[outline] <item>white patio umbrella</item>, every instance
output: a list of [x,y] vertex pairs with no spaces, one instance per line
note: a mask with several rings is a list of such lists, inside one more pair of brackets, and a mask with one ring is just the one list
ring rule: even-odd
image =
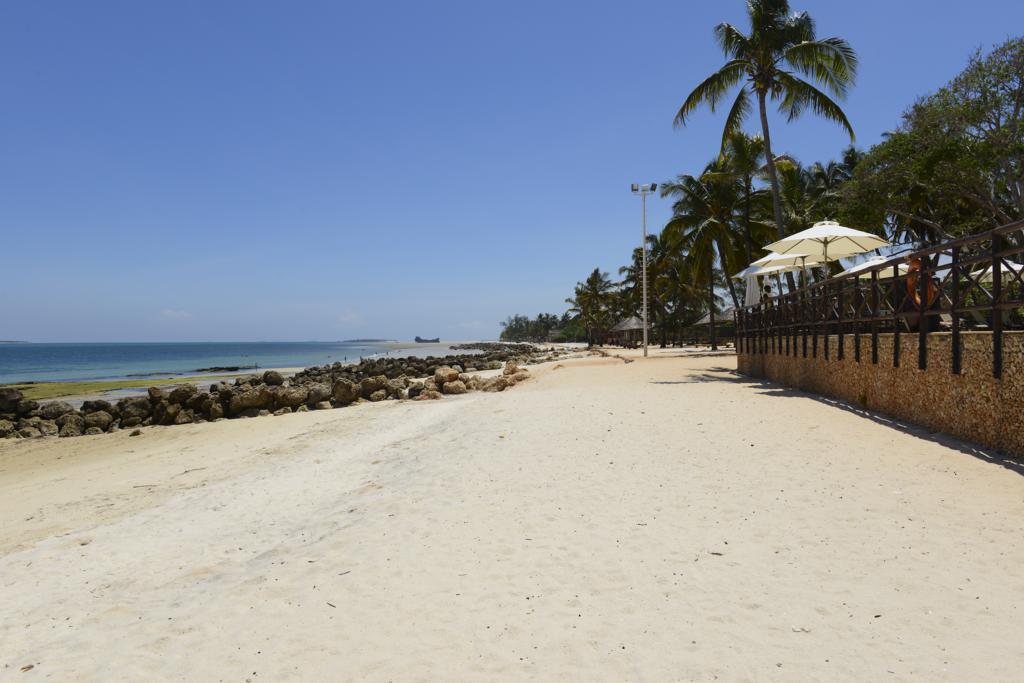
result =
[[[772,252],[753,263],[758,264],[762,264],[766,266],[785,265],[783,266],[797,266],[804,274],[805,282],[807,278],[806,271],[807,265],[816,265],[821,261],[821,257],[805,254],[799,254],[795,253],[785,254],[780,254]],[[787,270],[798,270],[794,267]]]
[[[971,277],[977,280],[987,282],[993,281],[993,266],[988,267],[971,272]],[[1016,263],[1012,263],[1003,262],[1000,269],[1002,274],[1012,271],[1013,273],[1020,274],[1024,269],[1024,265]]]
[[[840,275],[846,275],[860,273],[866,270],[903,258],[902,256],[875,256],[864,262],[851,267],[841,272]],[[908,272],[909,266],[904,262],[898,263],[899,272],[904,273]]]
[[762,266],[751,264],[751,265],[733,275],[732,278],[737,280],[759,276],[782,273],[794,269],[792,266]]
[[768,245],[764,247],[782,255],[797,254],[819,257],[826,267],[826,274],[829,260],[868,252],[889,245],[888,241],[875,235],[843,226],[834,221],[820,221],[810,228]]
[[751,263],[751,265],[766,266],[798,266],[802,268],[809,264],[813,265],[821,261],[820,257],[807,254],[798,254],[794,253],[786,254],[781,254],[772,252],[767,255]]
[[796,269],[795,267],[786,265],[764,266],[752,264],[746,268],[733,275],[732,278],[737,280],[746,279],[746,290],[744,300],[744,306],[753,306],[761,303],[762,293],[757,281],[758,276],[776,275]]

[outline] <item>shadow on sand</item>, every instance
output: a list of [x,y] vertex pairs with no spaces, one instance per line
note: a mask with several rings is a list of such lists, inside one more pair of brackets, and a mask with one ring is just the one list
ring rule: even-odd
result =
[[668,385],[725,382],[748,385],[763,395],[779,397],[809,399],[852,413],[876,423],[915,437],[947,447],[986,462],[1001,466],[1024,476],[1024,462],[1018,457],[993,449],[987,449],[944,433],[902,421],[884,414],[868,410],[842,400],[811,393],[739,374],[736,370],[722,367],[713,367],[682,380],[672,381],[653,381],[652,384]]

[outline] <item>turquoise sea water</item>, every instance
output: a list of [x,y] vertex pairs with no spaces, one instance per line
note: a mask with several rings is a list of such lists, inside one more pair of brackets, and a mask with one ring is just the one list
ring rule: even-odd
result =
[[232,366],[256,366],[260,368],[301,367],[337,362],[357,362],[360,358],[389,354],[394,356],[425,355],[442,355],[447,352],[448,345],[411,345],[396,351],[394,343],[357,342],[224,342],[220,343],[6,343],[0,344],[0,384],[31,381],[57,381],[98,380],[196,374],[202,368]]

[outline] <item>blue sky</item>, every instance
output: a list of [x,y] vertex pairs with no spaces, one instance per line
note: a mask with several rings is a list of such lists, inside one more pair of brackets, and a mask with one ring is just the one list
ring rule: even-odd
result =
[[[614,273],[639,241],[639,200],[629,194],[629,184],[698,171],[716,151],[723,116],[702,112],[684,130],[672,130],[672,117],[689,89],[723,61],[710,32],[719,21],[744,22],[741,0],[710,2],[315,2],[117,1],[6,3],[0,11],[0,273],[0,338],[39,341],[320,340],[364,337],[494,338],[508,313],[561,312],[574,284],[596,266]],[[816,17],[820,36],[845,36],[861,56],[860,78],[845,105],[862,147],[873,145],[915,98],[937,88],[961,70],[973,48],[1000,42],[1024,25],[1024,3],[999,0],[952,3],[917,0],[805,1],[792,4]],[[789,126],[775,119],[774,147],[806,161],[836,157],[847,141],[839,127],[809,117]],[[665,201],[650,203],[650,224],[660,226],[669,214]]]

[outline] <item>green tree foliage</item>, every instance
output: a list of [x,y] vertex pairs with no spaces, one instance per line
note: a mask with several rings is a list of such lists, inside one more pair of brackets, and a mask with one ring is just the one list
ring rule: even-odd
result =
[[787,0],[747,0],[749,31],[745,33],[727,22],[714,28],[715,37],[727,60],[723,66],[694,88],[676,114],[675,125],[684,125],[689,115],[705,103],[713,112],[730,90],[740,86],[726,119],[722,141],[723,150],[727,145],[730,136],[740,131],[743,123],[752,110],[751,98],[757,101],[772,197],[778,238],[786,236],[767,114],[767,101],[777,102],[778,109],[792,122],[808,109],[821,116],[838,123],[854,138],[853,128],[839,105],[825,91],[842,100],[855,79],[858,64],[856,54],[844,38],[817,38],[813,19],[806,12],[792,13]]
[[1014,37],[986,54],[975,52],[964,71],[936,93],[918,101],[904,114],[902,123],[857,164],[852,182],[841,190],[841,218],[853,225],[882,226],[891,238],[930,244],[948,238],[983,231],[1024,217],[1024,39]]

